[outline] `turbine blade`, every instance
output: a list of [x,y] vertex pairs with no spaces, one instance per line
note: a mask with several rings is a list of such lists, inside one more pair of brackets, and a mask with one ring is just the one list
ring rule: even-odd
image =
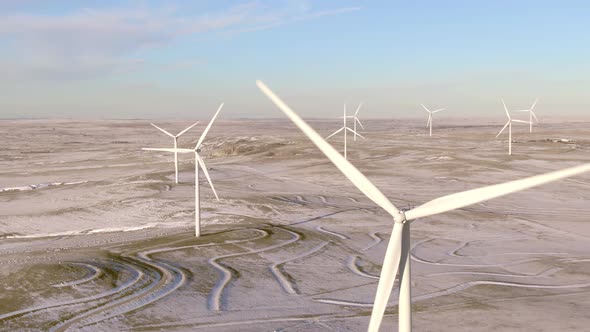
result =
[[425,105],[421,104],[420,104],[428,113],[432,113],[431,112]]
[[338,133],[342,131],[342,129],[343,131],[345,127],[343,127],[339,129],[335,132],[327,137],[325,138],[328,139]]
[[152,123],[149,123],[153,126],[163,132],[169,136],[173,137],[174,138],[176,137],[167,131],[163,129]]
[[531,113],[537,122],[539,121],[536,115],[532,110],[531,108]]
[[356,122],[360,125],[363,130],[366,129],[364,127],[358,118],[355,117]]
[[361,108],[362,104],[362,101],[357,108],[357,109],[354,114],[354,116],[355,118],[358,114]]
[[513,122],[523,123],[530,124],[530,122],[528,121],[521,120],[515,119],[510,120]]
[[509,124],[510,124],[511,120],[509,120],[502,129],[497,135],[496,137],[498,137],[506,128]]
[[199,139],[195,147],[195,150],[199,148],[208,132],[210,129],[217,116],[221,110],[224,105],[224,103],[221,103],[218,109],[211,120],[202,134]]
[[395,222],[393,228],[384,259],[380,275],[369,325],[368,330],[370,332],[378,332],[394,283],[399,267],[400,258],[401,258],[402,233],[404,225],[403,223]]
[[204,162],[200,156],[196,153],[195,152],[195,157],[197,162],[198,162],[201,167],[206,178],[217,200],[219,201],[219,198],[216,192],[210,177],[206,166]]
[[362,136],[362,135],[350,128],[346,127],[346,129],[353,133],[354,134],[355,134],[360,137],[364,139],[366,138]]
[[434,111],[432,111],[432,113],[436,113],[444,110],[447,108],[440,108],[442,109],[438,109]]
[[341,155],[314,130],[294,112],[261,81],[257,81],[256,83],[260,90],[300,128],[303,132],[336,166],[362,193],[393,216],[399,215],[400,211],[384,196],[382,192],[357,169]]
[[158,151],[183,153],[187,153],[194,152],[194,150],[192,149],[183,149],[165,148],[142,148],[142,150],[154,151]]
[[511,119],[511,117],[508,110],[506,105],[503,99],[502,100],[503,106],[507,115],[508,119]]
[[407,220],[412,220],[423,217],[441,213],[481,202],[536,186],[555,181],[590,171],[590,163],[586,163],[578,166],[517,180],[495,185],[488,186],[453,194],[438,198],[419,206],[405,213]]
[[530,109],[531,113],[532,111],[536,105],[538,101],[538,98],[536,98]]
[[197,122],[185,129],[175,136],[177,137],[181,136],[183,134],[187,131],[191,129],[193,127],[199,123],[197,120]]

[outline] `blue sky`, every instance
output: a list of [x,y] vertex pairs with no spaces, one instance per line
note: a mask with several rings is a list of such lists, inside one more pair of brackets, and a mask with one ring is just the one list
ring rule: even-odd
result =
[[177,1],[0,1],[0,117],[151,118],[206,118],[222,100],[227,104],[224,112],[227,117],[281,117],[254,86],[255,79],[262,79],[304,116],[325,117],[338,116],[343,103],[356,104],[363,101],[365,117],[422,116],[419,104],[424,103],[433,107],[447,107],[449,116],[502,116],[500,98],[505,98],[510,108],[525,108],[539,97],[538,114],[585,116],[590,106],[590,25],[588,18],[590,3],[586,1],[501,0],[491,1],[417,1],[289,0],[231,1],[225,0]]

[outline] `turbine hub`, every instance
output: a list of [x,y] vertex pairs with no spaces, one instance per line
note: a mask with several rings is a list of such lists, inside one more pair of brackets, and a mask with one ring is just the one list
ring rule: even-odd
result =
[[394,222],[398,223],[402,223],[402,224],[406,222],[407,220],[404,211],[399,211],[399,213],[398,214],[394,216]]

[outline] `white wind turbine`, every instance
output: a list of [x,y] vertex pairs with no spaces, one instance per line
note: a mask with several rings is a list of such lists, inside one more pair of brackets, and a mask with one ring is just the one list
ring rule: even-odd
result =
[[421,104],[422,107],[427,111],[429,115],[428,114],[427,128],[428,126],[430,131],[429,136],[432,136],[432,126],[433,114],[442,111],[446,109],[444,108],[439,109],[432,111],[430,111],[425,105]]
[[519,112],[529,112],[529,119],[530,131],[528,132],[532,133],[532,129],[533,117],[534,117],[538,124],[539,121],[536,115],[533,111],[534,108],[538,101],[538,98],[537,98],[529,109],[523,110],[519,110]]
[[206,177],[217,200],[219,201],[219,199],[207,170],[205,163],[199,155],[201,144],[203,143],[204,139],[224,104],[222,103],[200,137],[194,149],[184,149],[176,148],[172,149],[166,148],[143,148],[143,150],[172,152],[175,153],[194,153],[195,159],[195,233],[196,237],[200,237],[200,206],[199,183],[199,165],[200,165]]
[[357,131],[357,123],[360,125],[363,130],[365,129],[358,117],[358,114],[362,105],[362,103],[359,103],[359,106],[358,106],[356,111],[355,111],[354,115],[347,116],[348,118],[352,118],[353,120],[353,130],[355,133],[354,137],[354,141],[356,141]]
[[496,137],[498,137],[505,129],[507,126],[509,129],[509,150],[508,155],[512,155],[512,147],[511,149],[512,143],[512,132],[511,130],[512,126],[512,122],[523,123],[528,123],[526,124],[530,123],[524,120],[512,119],[509,112],[503,99],[502,100],[502,101],[508,120],[504,127],[501,130],[497,135]]
[[[163,129],[152,123],[150,124],[153,126],[166,134],[174,139],[174,149],[177,149],[178,139],[180,136],[193,127],[199,123],[200,122],[196,122],[176,135],[174,135]],[[176,152],[174,153],[175,173],[175,181],[178,185],[178,153]]]
[[294,112],[261,81],[257,81],[257,85],[263,93],[297,125],[308,137],[363,194],[385,210],[392,216],[394,222],[390,240],[385,255],[380,276],[369,326],[368,331],[373,332],[378,331],[392,290],[397,272],[401,270],[399,300],[399,331],[411,331],[410,230],[410,221],[437,214],[457,209],[528,188],[590,171],[590,163],[562,170],[495,185],[474,189],[441,197],[407,211],[402,211],[396,208],[363,174],[344,158],[329,144]]
[[346,104],[344,104],[343,123],[343,127],[342,127],[327,137],[325,138],[328,139],[333,136],[342,131],[344,131],[344,157],[346,160],[347,156],[347,131],[350,131],[355,134],[355,137],[357,135],[364,139],[364,137],[356,132],[357,131],[352,129],[348,127],[347,128],[346,118],[347,120],[346,111]]

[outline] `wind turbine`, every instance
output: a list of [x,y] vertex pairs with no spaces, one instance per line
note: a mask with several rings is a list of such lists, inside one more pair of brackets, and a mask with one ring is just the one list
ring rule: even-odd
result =
[[536,115],[533,111],[533,109],[537,103],[538,102],[538,98],[537,98],[529,109],[523,110],[519,110],[519,112],[529,112],[529,119],[530,131],[528,132],[532,133],[532,123],[533,117],[534,117],[538,124],[539,121]]
[[354,115],[346,116],[353,119],[353,130],[355,133],[354,137],[354,141],[356,141],[357,131],[356,127],[357,123],[360,125],[363,130],[365,129],[358,117],[358,114],[362,105],[362,103],[359,103],[359,107],[358,105],[356,112],[355,111]]
[[347,156],[347,131],[350,131],[356,135],[357,135],[364,139],[364,137],[356,132],[356,130],[351,129],[347,127],[346,118],[347,120],[346,111],[346,104],[344,104],[343,123],[343,127],[342,127],[327,137],[325,138],[327,139],[342,131],[344,131],[344,157],[346,160]]
[[[153,126],[166,134],[174,139],[174,149],[177,149],[178,142],[178,137],[179,137],[187,131],[199,123],[200,122],[196,122],[176,135],[174,135],[163,129],[152,123],[149,123]],[[178,153],[176,152],[174,153],[175,173],[175,181],[177,185],[178,183]]]
[[201,145],[203,143],[204,139],[224,104],[222,103],[200,137],[194,149],[186,149],[176,148],[172,149],[166,148],[143,148],[143,150],[158,151],[172,152],[176,154],[179,153],[194,153],[195,159],[195,233],[196,237],[200,237],[200,206],[199,183],[199,165],[200,165],[206,177],[217,200],[219,201],[219,198],[215,190],[205,164],[199,154]]
[[509,131],[509,151],[508,155],[512,155],[512,147],[511,149],[512,141],[512,132],[511,130],[512,126],[512,122],[523,123],[529,123],[529,122],[521,120],[516,119],[512,119],[507,108],[505,103],[503,99],[502,100],[502,101],[508,120],[504,127],[502,129],[497,135],[496,137],[498,137],[505,129],[508,125]]
[[428,117],[427,126],[428,128],[429,126],[430,132],[429,136],[432,136],[432,124],[433,114],[442,111],[446,109],[444,108],[439,109],[432,111],[430,111],[425,105],[421,104],[421,106],[429,113]]
[[557,171],[513,181],[452,194],[438,198],[407,211],[400,210],[393,205],[375,185],[366,178],[363,174],[344,158],[314,130],[293,111],[261,81],[255,82],[260,90],[300,128],[304,133],[362,193],[389,213],[392,217],[394,222],[390,240],[385,254],[369,325],[369,332],[378,332],[392,290],[397,272],[401,270],[399,300],[399,331],[411,331],[411,295],[410,252],[410,221],[437,214],[457,209],[511,193],[590,171],[590,163]]

